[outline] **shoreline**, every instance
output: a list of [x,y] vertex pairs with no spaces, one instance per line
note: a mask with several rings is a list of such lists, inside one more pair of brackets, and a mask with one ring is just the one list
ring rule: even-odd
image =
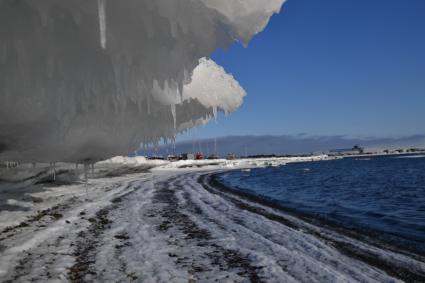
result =
[[232,194],[252,202],[269,207],[298,218],[311,224],[328,228],[339,232],[340,233],[364,242],[377,246],[377,247],[390,250],[394,252],[406,254],[408,256],[418,257],[420,259],[425,262],[425,257],[418,251],[403,245],[395,243],[397,239],[393,240],[388,240],[382,239],[380,232],[364,227],[351,227],[344,224],[319,215],[316,215],[285,206],[272,199],[252,193],[242,188],[233,188],[224,184],[218,180],[218,176],[227,172],[221,172],[209,173],[200,177],[199,182],[203,184],[204,183],[230,194]]
[[238,282],[275,282],[284,280],[288,282],[335,281],[353,282],[375,280],[386,282],[402,280],[411,281],[423,281],[425,277],[425,261],[423,257],[400,251],[375,246],[350,236],[332,227],[278,209],[254,199],[250,200],[208,183],[208,177],[234,168],[207,166],[182,169],[157,167],[148,172],[126,175],[125,172],[133,172],[135,168],[110,169],[124,175],[91,179],[87,185],[79,184],[54,187],[34,195],[44,200],[36,207],[46,207],[18,224],[0,232],[0,259],[0,280],[23,281],[33,280],[41,282],[52,280],[75,282],[108,281],[165,282],[227,281]]
[[335,157],[350,158],[369,157],[384,157],[388,156],[388,157],[407,156],[421,156],[425,155],[425,151],[419,151],[417,152],[413,152],[395,153],[396,152],[390,153],[376,153],[349,155],[330,155],[330,157]]
[[[375,237],[379,236],[377,231],[361,229],[343,226],[339,223],[326,218],[297,210],[280,204],[270,199],[239,189],[229,187],[219,181],[217,177],[226,172],[215,172],[202,175],[199,179],[200,183],[205,185],[232,195],[239,197],[255,204],[258,204],[281,212],[297,218],[310,224],[335,231],[340,234],[347,236],[354,239],[377,247],[382,249],[386,249],[392,252],[403,254],[417,259],[421,261],[425,262],[425,257],[415,250],[411,250],[404,246],[395,244],[394,242],[385,241]],[[289,222],[285,224],[291,226]]]

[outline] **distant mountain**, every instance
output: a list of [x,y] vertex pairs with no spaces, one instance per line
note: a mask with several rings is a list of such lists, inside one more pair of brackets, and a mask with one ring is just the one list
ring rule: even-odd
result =
[[[274,136],[270,135],[258,136],[233,136],[221,137],[216,139],[217,151],[219,155],[225,155],[229,153],[233,153],[237,155],[278,154],[304,154],[314,152],[327,152],[332,149],[346,148],[350,148],[357,144],[368,149],[374,149],[416,147],[425,148],[425,135],[415,135],[396,138],[354,138],[346,136],[312,136],[302,134],[298,135],[288,135]],[[203,139],[195,142],[189,141],[183,141],[176,144],[176,154],[201,150],[205,154],[210,154],[214,153],[215,143],[214,139]],[[161,146],[157,152],[158,154],[165,155],[173,151],[171,146]],[[153,151],[149,151],[148,154],[153,154]],[[143,150],[138,153],[143,154]]]

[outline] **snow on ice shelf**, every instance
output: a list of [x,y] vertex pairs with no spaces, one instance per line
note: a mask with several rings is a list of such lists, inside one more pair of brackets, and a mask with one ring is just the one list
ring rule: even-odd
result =
[[151,0],[80,0],[70,1],[64,0],[12,1],[0,0],[0,160],[33,161],[77,161],[102,159],[127,153],[137,148],[140,143],[154,143],[162,139],[172,139],[176,133],[206,122],[219,111],[232,112],[241,105],[245,92],[235,79],[207,57],[216,49],[229,46],[237,40],[246,43],[265,27],[270,17],[279,11],[284,0],[203,0],[197,1]]

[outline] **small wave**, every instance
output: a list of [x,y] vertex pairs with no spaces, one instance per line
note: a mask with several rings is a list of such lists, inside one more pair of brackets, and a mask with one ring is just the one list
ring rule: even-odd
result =
[[393,158],[399,159],[403,159],[416,158],[425,158],[425,155],[411,155],[407,156],[398,156]]
[[368,216],[368,217],[379,218],[383,218],[387,216],[387,215],[380,213],[372,211],[369,211],[364,214]]

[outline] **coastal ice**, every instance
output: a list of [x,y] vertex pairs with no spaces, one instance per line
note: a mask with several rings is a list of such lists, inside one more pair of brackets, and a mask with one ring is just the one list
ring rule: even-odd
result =
[[199,1],[185,0],[124,0],[120,1],[108,0],[24,0],[14,1],[0,0],[0,161],[93,161],[127,153],[138,148],[140,144],[154,144],[161,140],[173,139],[177,133],[208,121],[219,111],[232,112],[241,105],[245,92],[234,78],[209,58],[210,54],[218,48],[225,48],[237,41],[246,43],[265,27],[270,17],[279,11],[284,0],[203,0]]
[[[302,162],[311,161],[311,157],[268,159],[182,161],[178,162],[153,161],[142,158],[117,157],[96,164],[94,173],[86,184],[75,182],[62,186],[45,183],[45,187],[26,194],[31,200],[16,200],[16,190],[10,192],[0,184],[1,197],[7,196],[9,205],[22,206],[27,203],[22,210],[0,210],[0,281],[37,282],[69,281],[130,282],[186,282],[190,281],[211,282],[422,282],[425,277],[425,260],[423,256],[399,250],[394,247],[377,244],[373,239],[360,237],[339,227],[331,226],[272,207],[220,187],[209,181],[210,174],[233,168],[244,168],[259,164],[267,165],[272,161],[276,165],[292,162]],[[44,170],[37,168],[27,168],[26,178],[21,182],[34,184],[43,179]],[[66,174],[67,164],[58,164],[58,177]],[[314,160],[326,159],[326,156],[315,156]]]

